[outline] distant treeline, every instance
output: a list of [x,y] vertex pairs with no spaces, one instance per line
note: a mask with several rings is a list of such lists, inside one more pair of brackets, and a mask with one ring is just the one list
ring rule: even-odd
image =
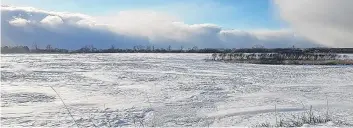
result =
[[314,53],[299,51],[287,51],[285,52],[281,51],[277,53],[213,53],[211,57],[205,60],[210,61],[217,61],[226,62],[243,63],[262,64],[266,64],[291,65],[353,65],[353,61],[348,57],[348,55],[334,53],[330,52],[326,53]]
[[314,53],[353,53],[353,48],[307,48],[303,49],[297,48],[248,48],[234,49],[236,48],[230,49],[224,49],[206,48],[200,49],[196,46],[189,48],[185,48],[181,47],[177,49],[174,49],[170,46],[166,48],[154,48],[154,46],[148,46],[144,47],[140,46],[135,46],[131,49],[124,49],[116,48],[113,46],[107,49],[98,49],[92,46],[85,46],[79,49],[75,50],[70,50],[64,49],[54,48],[50,45],[48,45],[43,49],[39,48],[35,45],[31,50],[28,46],[5,46],[1,47],[1,53],[291,53],[295,52]]
[[237,53],[287,53],[296,52],[313,53],[353,53],[353,48],[274,48],[270,49],[264,48],[247,48],[243,49],[236,49],[232,52]]

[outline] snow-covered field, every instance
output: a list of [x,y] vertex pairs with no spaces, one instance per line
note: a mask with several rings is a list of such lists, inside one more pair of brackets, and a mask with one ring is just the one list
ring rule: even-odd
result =
[[28,54],[7,54],[1,56],[1,126],[76,126],[59,98],[50,87],[54,88],[60,95],[80,127],[95,126],[224,126],[252,126],[258,123],[269,122],[273,123],[275,119],[274,108],[277,107],[278,115],[282,117],[300,113],[311,105],[319,112],[326,112],[326,101],[329,101],[329,113],[337,120],[353,123],[353,66],[266,65],[240,64],[217,62],[206,62],[202,59],[208,58],[209,54]]

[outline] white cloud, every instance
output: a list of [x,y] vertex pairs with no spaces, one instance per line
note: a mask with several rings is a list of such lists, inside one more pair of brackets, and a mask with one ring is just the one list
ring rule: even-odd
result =
[[[290,30],[262,30],[254,31],[224,30],[220,26],[212,24],[188,24],[184,23],[179,19],[170,15],[160,12],[139,10],[131,11],[123,11],[118,13],[105,16],[93,17],[87,15],[74,13],[62,12],[51,12],[33,8],[11,7],[2,7],[1,12],[2,30],[1,37],[7,36],[1,42],[7,44],[19,44],[31,46],[33,41],[42,46],[48,44],[52,44],[53,46],[65,48],[78,48],[87,45],[93,45],[99,48],[106,48],[113,44],[114,45],[121,48],[131,48],[135,45],[154,45],[157,47],[165,47],[169,45],[180,48],[180,46],[189,47],[195,46],[202,47],[225,48],[242,47],[252,47],[253,45],[260,44],[266,47],[290,47],[293,45],[300,47],[313,47],[313,43],[302,38],[294,35]],[[27,27],[34,31],[28,32],[18,28],[14,28],[8,21],[14,20],[14,17],[18,17],[24,20],[28,21]],[[52,26],[60,26],[52,30]]]
[[53,25],[51,26],[59,25],[64,23],[62,19],[58,16],[55,16],[49,15],[47,16],[43,19],[40,21],[40,23],[48,25]]
[[27,20],[22,18],[15,18],[9,21],[10,26],[11,25],[19,27],[23,27],[30,23],[31,22]]
[[148,37],[151,43],[161,45],[167,45],[172,44],[183,45],[189,47],[196,45],[202,47],[251,47],[257,44],[261,44],[267,47],[290,47],[294,45],[302,47],[312,47],[314,46],[313,42],[305,40],[300,37],[294,37],[292,31],[274,30],[249,31],[229,30],[223,30],[220,26],[212,24],[186,24],[182,22],[178,18],[167,15],[167,14],[150,11],[124,11],[114,15],[104,16],[98,19],[114,28],[114,30],[123,33],[127,33],[140,36]]
[[353,47],[353,16],[352,18],[353,10],[352,6],[353,4],[353,0],[276,0],[273,2],[277,5],[281,18],[288,22],[291,27],[297,32],[302,35],[312,40],[320,43],[327,46],[338,47]]

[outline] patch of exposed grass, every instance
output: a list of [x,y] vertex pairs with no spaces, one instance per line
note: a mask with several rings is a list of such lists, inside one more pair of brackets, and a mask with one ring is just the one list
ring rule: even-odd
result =
[[312,106],[310,106],[310,109],[298,115],[294,115],[294,114],[290,117],[284,118],[280,118],[278,122],[277,119],[277,115],[276,118],[276,123],[274,124],[272,124],[268,122],[260,123],[253,126],[254,127],[301,127],[305,125],[313,125],[326,124],[330,122],[334,123],[332,125],[346,126],[350,126],[350,125],[341,121],[333,121],[331,116],[329,115],[328,114],[328,107],[325,115],[322,115],[317,112],[317,113],[314,112]]

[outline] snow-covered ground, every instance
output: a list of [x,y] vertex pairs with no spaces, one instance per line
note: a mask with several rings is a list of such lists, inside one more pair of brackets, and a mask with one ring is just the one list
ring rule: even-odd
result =
[[282,117],[298,114],[312,105],[315,111],[326,113],[326,102],[329,101],[329,112],[335,120],[339,120],[349,123],[353,123],[353,66],[266,65],[240,64],[217,62],[206,62],[202,59],[208,58],[210,54],[57,54],[7,54],[1,56],[1,126],[76,126],[59,98],[50,87],[54,88],[60,95],[80,127],[95,126],[252,126],[258,123],[269,122],[273,123],[275,119],[274,109],[276,104],[278,115]]

